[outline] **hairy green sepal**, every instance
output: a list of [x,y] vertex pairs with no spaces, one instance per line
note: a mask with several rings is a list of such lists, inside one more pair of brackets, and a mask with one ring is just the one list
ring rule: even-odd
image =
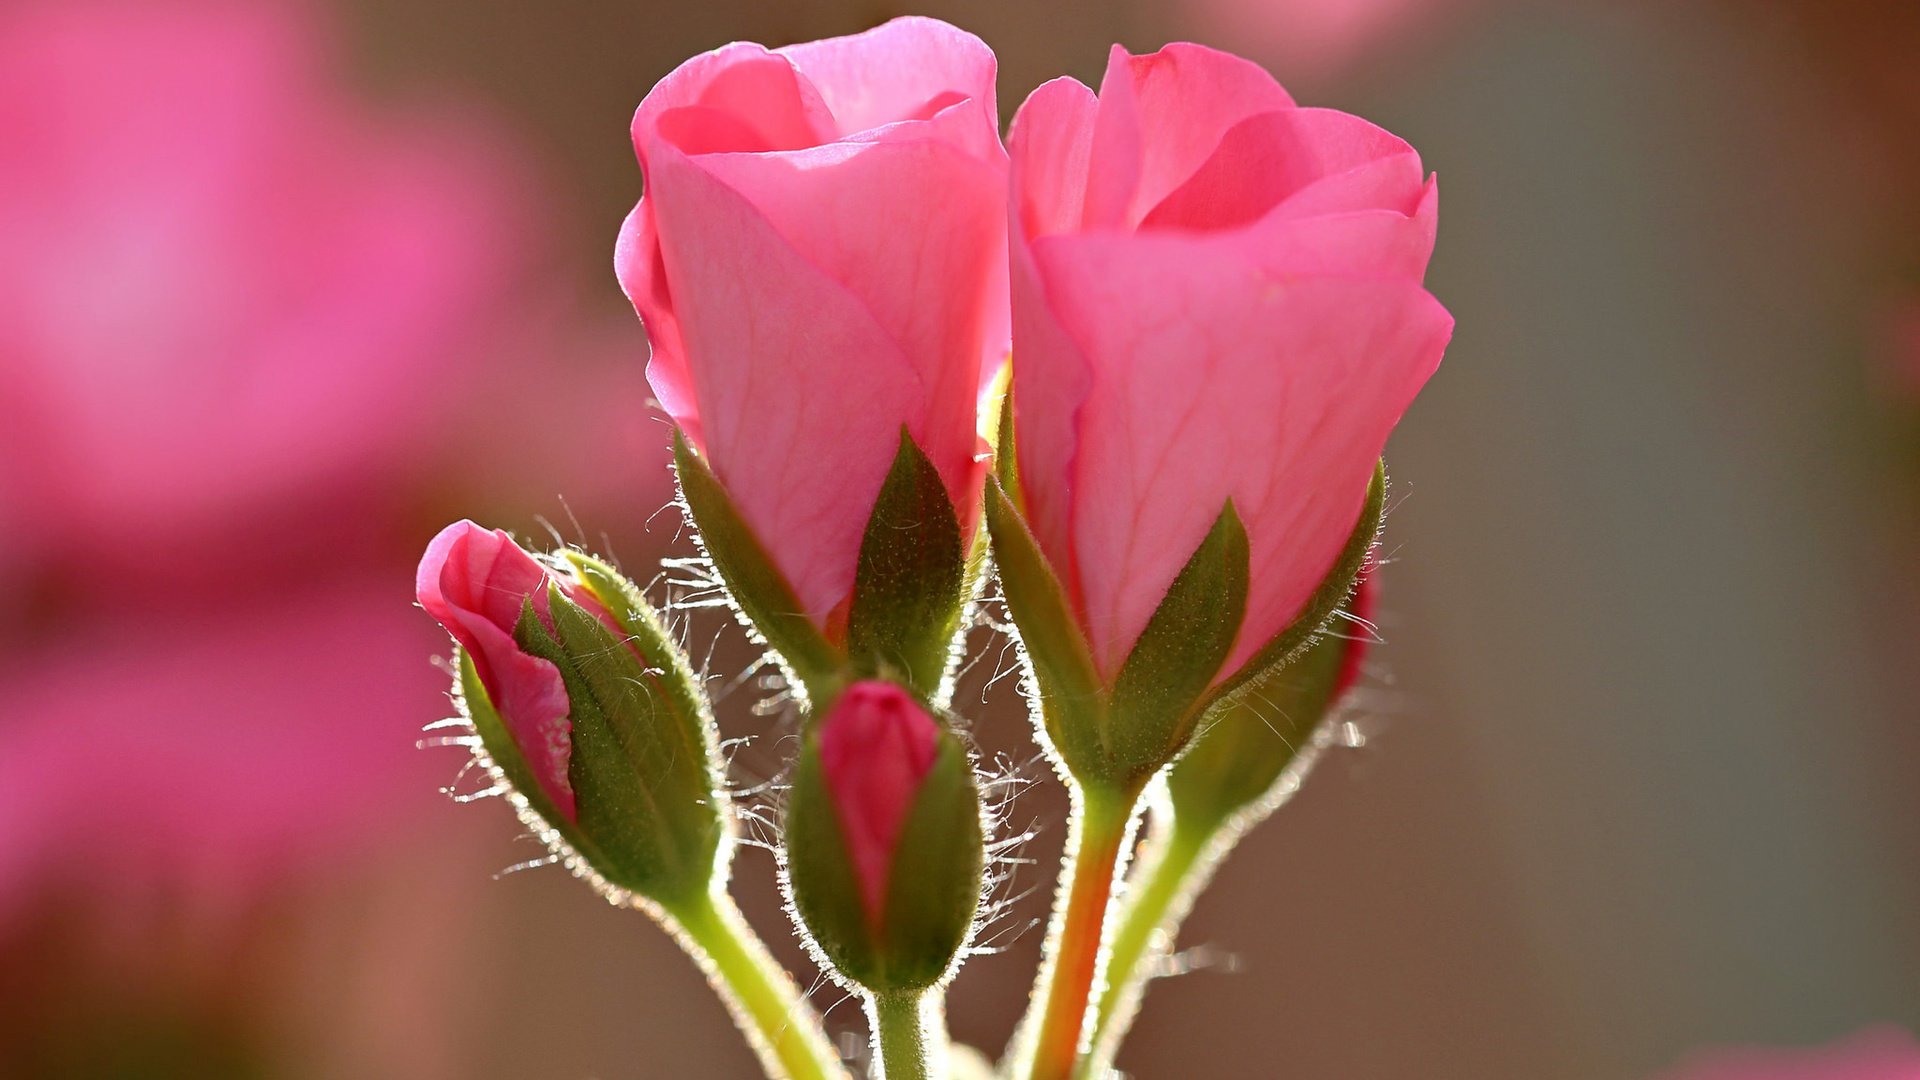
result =
[[1183,749],[1198,719],[1198,706],[1227,658],[1245,613],[1248,590],[1249,549],[1245,531],[1229,499],[1197,549],[1174,580],[1121,667],[1110,693],[1109,766],[1116,774],[1144,781]]
[[1028,664],[1048,740],[1067,767],[1083,780],[1082,768],[1092,769],[1105,760],[1106,696],[1089,646],[1079,629],[1064,588],[1040,550],[1039,545],[997,477],[986,483],[985,514],[991,539],[994,564]]
[[697,902],[711,887],[726,826],[716,788],[717,777],[703,709],[688,710],[685,695],[669,685],[678,681],[660,667],[646,665],[626,641],[554,586],[549,589],[552,631],[536,616],[530,598],[523,606],[514,637],[522,649],[557,666],[570,703],[571,747],[568,778],[576,797],[576,819],[560,832],[577,834],[588,842],[578,851],[606,882],[670,907]]
[[[1185,750],[1202,716],[1302,655],[1350,593],[1378,532],[1384,500],[1384,462],[1377,467],[1357,524],[1338,558],[1297,619],[1236,672],[1218,678],[1244,619],[1249,589],[1249,540],[1230,500],[1176,578],[1112,681],[1101,680],[1061,582],[1046,560],[1005,486],[1011,476],[998,476],[987,485],[986,515],[1001,585],[1031,668],[1046,737],[1064,766],[1084,785],[1115,791],[1134,791]],[[1011,452],[1004,429],[1002,453]]]
[[926,698],[938,697],[950,662],[965,603],[968,557],[955,509],[938,470],[903,428],[898,453],[882,486],[862,540],[847,630],[847,653],[856,677],[883,677],[904,683]]
[[580,584],[604,606],[626,633],[626,642],[654,672],[656,686],[670,698],[675,720],[685,728],[687,736],[706,745],[715,775],[719,772],[716,739],[717,726],[712,721],[710,707],[684,651],[668,633],[658,614],[632,581],[607,563],[581,552],[568,550],[562,554]]
[[987,515],[1004,592],[1032,668],[1048,739],[1067,769],[1084,784],[1117,791],[1135,791],[1178,754],[1193,729],[1211,683],[1230,651],[1246,606],[1249,555],[1246,534],[1230,501],[1179,573],[1110,685],[1103,684],[1061,584],[998,481],[988,486]]
[[1265,673],[1245,685],[1243,692],[1223,701],[1206,713],[1188,751],[1171,767],[1167,780],[1174,818],[1182,828],[1209,835],[1242,810],[1262,803],[1308,746],[1334,702],[1334,695],[1349,642],[1336,634],[1322,634],[1295,661]]
[[1356,525],[1334,564],[1293,623],[1222,682],[1213,692],[1212,701],[1222,700],[1243,690],[1248,684],[1296,659],[1317,637],[1340,608],[1347,603],[1378,535],[1383,517],[1387,482],[1384,459],[1378,462]]

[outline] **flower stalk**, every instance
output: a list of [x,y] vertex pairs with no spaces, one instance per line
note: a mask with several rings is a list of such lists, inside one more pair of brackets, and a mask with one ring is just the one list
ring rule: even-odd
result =
[[1090,1006],[1103,982],[1110,919],[1138,817],[1141,788],[1108,791],[1095,787],[1076,787],[1067,859],[1044,952],[1047,957],[1023,1029],[1030,1033],[1024,1043],[1030,1048],[1014,1074],[1026,1080],[1068,1080],[1083,1050],[1089,1031]]
[[[1357,679],[1369,638],[1361,631],[1350,636],[1325,633],[1292,662],[1268,674],[1246,692],[1219,704],[1190,751],[1168,771],[1152,801],[1153,830],[1129,881],[1087,1055],[1077,1075],[1088,1080],[1105,1076],[1162,960],[1174,948],[1182,922],[1223,861],[1244,834],[1290,799],[1331,739],[1330,718]],[[1347,606],[1348,617],[1363,625],[1372,607],[1376,585],[1364,579]]]
[[1095,1080],[1106,1075],[1145,995],[1148,984],[1158,975],[1161,961],[1172,952],[1182,922],[1230,849],[1232,844],[1216,842],[1214,830],[1185,826],[1179,819],[1158,824],[1139,854],[1109,951],[1104,986],[1095,1007],[1090,1046],[1075,1075],[1083,1080]]
[[825,1034],[818,1014],[747,923],[730,896],[717,888],[703,899],[666,913],[663,919],[702,970],[750,1045],[771,1080],[845,1080],[849,1075]]
[[866,994],[866,1004],[873,1040],[873,1060],[879,1065],[874,1080],[926,1080],[947,1075],[948,1040],[938,990],[878,992]]

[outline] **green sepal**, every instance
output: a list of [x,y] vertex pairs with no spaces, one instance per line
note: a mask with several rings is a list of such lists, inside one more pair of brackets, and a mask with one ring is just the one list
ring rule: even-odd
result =
[[826,965],[859,986],[884,975],[875,935],[864,910],[860,885],[843,837],[814,737],[808,735],[793,770],[783,821],[783,879],[796,916]]
[[739,514],[716,476],[676,427],[674,438],[674,461],[683,498],[698,529],[702,545],[744,619],[775,653],[811,699],[826,700],[838,686],[845,657],[807,616],[784,576],[774,565],[760,541]]
[[1332,705],[1349,642],[1334,634],[1322,634],[1294,662],[1266,672],[1246,685],[1244,692],[1219,703],[1205,714],[1188,750],[1168,772],[1167,784],[1174,820],[1183,828],[1210,835],[1241,811],[1265,802],[1289,767],[1310,744]]
[[956,958],[969,937],[979,909],[984,868],[984,836],[981,821],[981,803],[966,752],[957,739],[944,733],[940,749],[922,784],[897,845],[886,906],[885,951],[889,989],[922,989],[940,983],[955,966]]
[[718,729],[712,718],[710,706],[684,650],[671,638],[654,607],[644,599],[637,586],[614,567],[582,552],[568,549],[563,554],[578,582],[602,604],[626,632],[628,643],[655,672],[656,683],[670,697],[674,719],[685,727],[689,736],[709,747],[710,767],[716,777],[719,773],[717,738]]
[[952,973],[976,919],[984,870],[984,842],[979,799],[966,753],[956,737],[943,732],[938,752],[918,791],[896,846],[883,916],[877,925],[867,911],[820,761],[816,739],[810,735],[795,768],[785,818],[785,882],[796,913],[824,962],[844,980],[875,992],[922,990],[941,983]]
[[1230,500],[1177,576],[1132,647],[1115,680],[1110,699],[1108,754],[1114,779],[1147,780],[1183,749],[1198,719],[1203,698],[1229,655],[1246,611],[1250,555],[1246,532]]
[[1335,563],[1292,624],[1215,687],[1210,701],[1221,701],[1244,690],[1251,681],[1294,660],[1315,639],[1342,606],[1348,602],[1381,528],[1387,482],[1384,459],[1379,460],[1356,525]]
[[1036,683],[1046,735],[1063,762],[1079,777],[1083,766],[1091,768],[1104,763],[1105,694],[1092,654],[1075,618],[1065,592],[1019,512],[1015,508],[996,477],[986,483],[985,514],[992,543],[993,558],[1003,593]]
[[891,678],[930,698],[938,695],[951,659],[964,605],[968,558],[955,509],[939,472],[903,427],[898,453],[881,488],[862,540],[847,628],[847,652],[856,676]]
[[703,715],[686,716],[663,684],[660,670],[643,665],[639,656],[605,624],[567,597],[557,584],[549,587],[552,633],[540,621],[529,598],[523,607],[514,637],[523,650],[554,663],[563,678],[570,705],[571,747],[568,776],[576,798],[575,830],[589,840],[592,851],[580,852],[608,883],[670,907],[696,902],[712,887],[725,830]]

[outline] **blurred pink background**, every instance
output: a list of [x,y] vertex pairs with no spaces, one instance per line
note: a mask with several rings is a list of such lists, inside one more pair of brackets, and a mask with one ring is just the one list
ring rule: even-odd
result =
[[[1460,321],[1447,362],[1396,438],[1384,648],[1370,667],[1368,745],[1326,761],[1298,799],[1245,843],[1189,923],[1200,971],[1156,985],[1120,1065],[1139,1076],[1624,1080],[1656,1074],[1706,1045],[1819,1045],[1878,1024],[1920,1025],[1920,123],[1920,7],[1897,0],[1564,4],[1493,0],[1217,0],[709,3],[398,0],[13,0],[0,7],[0,1012],[0,1077],[660,1077],[749,1075],[752,1061],[692,967],[642,916],[610,909],[555,867],[500,873],[539,854],[497,800],[457,806],[461,752],[415,746],[446,709],[445,640],[409,602],[411,562],[452,517],[588,544],[647,581],[662,554],[682,554],[660,419],[640,377],[646,342],[610,274],[612,236],[639,190],[625,123],[648,86],[688,55],[738,37],[774,44],[854,31],[909,10],[955,20],[997,49],[1005,111],[1054,73],[1096,78],[1108,46],[1194,38],[1262,59],[1302,101],[1354,110],[1409,138],[1446,181],[1442,234],[1430,284]],[[1022,866],[998,954],[970,963],[950,999],[956,1036],[996,1052],[1021,1010],[1051,881]],[[1013,814],[1046,830],[1027,854],[1050,863],[1065,810],[1026,738],[1021,706],[987,654],[957,701],[1034,784]],[[753,714],[751,685],[719,703],[743,785],[780,768],[780,722]],[[777,908],[770,857],[744,851],[738,893],[803,981],[812,977]],[[722,673],[748,656],[737,632],[713,617],[693,629]],[[849,1002],[828,1015],[857,1044],[862,1022]]]

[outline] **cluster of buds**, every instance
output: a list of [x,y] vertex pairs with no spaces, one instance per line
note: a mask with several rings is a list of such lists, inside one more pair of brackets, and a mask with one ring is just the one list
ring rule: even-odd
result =
[[[1041,86],[1000,141],[993,55],[977,38],[932,19],[900,19],[858,36],[774,49],[738,43],[688,61],[646,96],[631,127],[647,190],[621,231],[615,265],[654,346],[647,377],[672,422],[682,503],[733,611],[782,668],[801,716],[780,824],[782,879],[797,926],[824,971],[868,1000],[878,1071],[899,1080],[947,1070],[940,998],[978,928],[990,822],[964,724],[949,711],[954,671],[989,562],[1021,643],[1036,734],[1073,794],[1077,813],[1045,970],[1009,1066],[1017,1076],[1061,1080],[1093,1066],[1132,1008],[1094,999],[1102,980],[1124,989],[1132,966],[1107,914],[1117,897],[1185,894],[1197,868],[1163,858],[1127,877],[1132,832],[1155,782],[1166,783],[1155,829],[1218,834],[1270,804],[1350,680],[1358,654],[1326,630],[1350,598],[1381,524],[1384,441],[1440,359],[1452,321],[1420,283],[1433,242],[1438,193],[1409,145],[1348,114],[1301,108],[1257,65],[1193,45],[1135,58],[1116,47],[1099,93],[1068,78]],[[479,747],[535,831],[614,900],[635,900],[683,932],[775,1075],[841,1075],[812,1015],[727,901],[733,820],[710,707],[687,661],[639,591],[605,564],[573,551],[538,560],[498,534],[462,522],[437,538],[420,573],[419,600],[459,642],[460,688]],[[1288,692],[1299,738],[1266,740],[1249,709]],[[1134,903],[1152,930],[1170,916]]]

